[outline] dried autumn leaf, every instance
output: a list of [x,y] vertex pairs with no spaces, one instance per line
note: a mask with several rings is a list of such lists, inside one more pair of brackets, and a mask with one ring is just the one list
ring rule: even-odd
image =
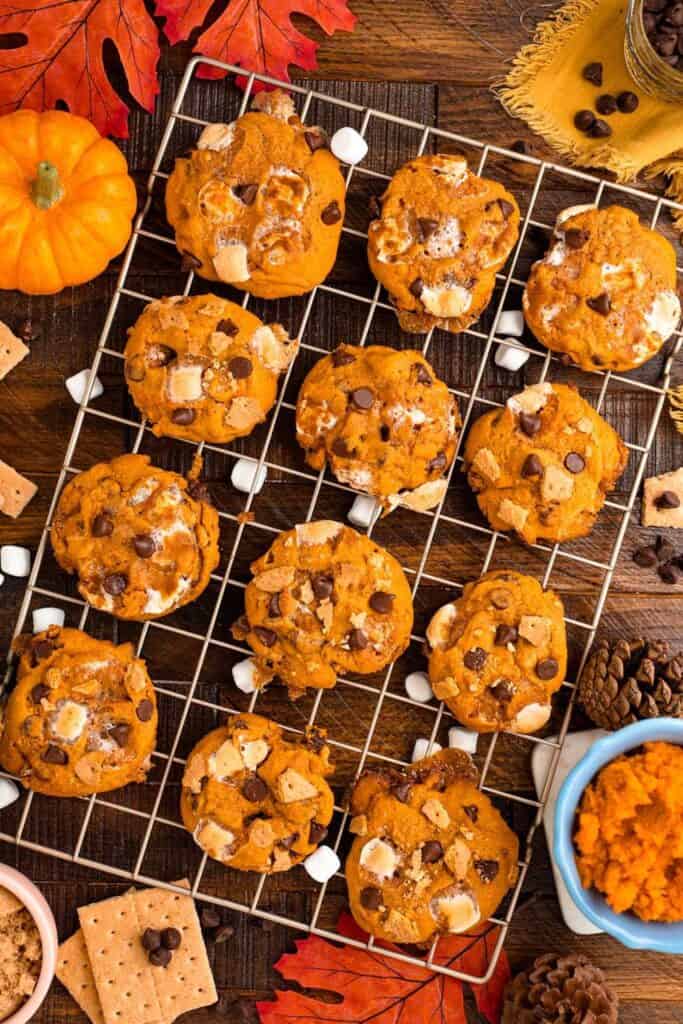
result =
[[[291,20],[292,14],[300,13],[316,21],[329,36],[337,30],[352,31],[356,20],[349,8],[347,0],[231,0],[226,9],[198,38],[194,52],[242,67],[247,71],[266,74],[285,81],[289,81],[288,66],[294,64],[305,70],[316,69],[318,45],[295,28]],[[213,0],[156,0],[156,15],[167,19],[164,30],[171,44],[187,39],[195,28],[202,26]],[[199,72],[202,77],[215,78],[222,76],[218,69],[204,66]],[[264,88],[259,82],[254,88]]]
[[[340,1000],[331,1003],[294,990],[277,990],[274,1001],[258,1002],[257,1008],[262,1024],[319,1024],[324,1021],[343,1024],[398,1024],[405,1021],[411,1024],[466,1024],[463,988],[460,982],[422,966],[382,956],[381,947],[397,950],[399,947],[378,943],[372,951],[346,945],[339,947],[315,936],[296,942],[297,953],[283,955],[275,966],[282,975],[305,989],[325,990],[336,994]],[[434,962],[475,976],[484,976],[499,934],[497,928],[486,925],[476,933],[446,937],[439,942]],[[500,1019],[504,988],[511,976],[506,954],[502,952],[491,980],[487,984],[473,986],[472,991],[479,1012],[489,1024],[496,1024]],[[346,912],[339,920],[338,929],[341,935],[365,942],[367,937]]]
[[114,89],[106,73],[103,60],[103,45],[109,40],[118,51],[132,96],[148,111],[153,111],[155,97],[159,90],[156,71],[159,54],[157,29],[142,0],[36,0],[21,4],[0,0],[0,45],[4,45],[0,75],[0,115],[24,106],[39,111],[55,107],[62,100],[72,113],[86,117],[105,135],[128,136],[128,107]]

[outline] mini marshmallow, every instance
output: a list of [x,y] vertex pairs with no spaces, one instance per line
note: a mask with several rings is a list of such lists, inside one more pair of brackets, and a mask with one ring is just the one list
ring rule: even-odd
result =
[[231,484],[238,490],[246,493],[250,493],[253,485],[253,490],[255,494],[259,494],[263,487],[267,477],[267,468],[263,465],[259,466],[256,461],[244,458],[240,458],[234,465],[231,474]]
[[252,658],[247,658],[235,664],[232,668],[232,672],[233,680],[238,689],[245,693],[251,693],[255,692],[257,688],[256,681],[256,667]]
[[455,726],[449,728],[448,737],[449,747],[463,750],[471,754],[475,753],[477,749],[478,739],[478,733]]
[[18,799],[20,791],[13,781],[5,778],[0,778],[0,810],[12,804]]
[[441,751],[442,747],[439,743],[435,742],[430,743],[428,739],[422,738],[418,738],[415,742],[410,762],[414,763],[426,757],[437,753]]
[[407,694],[412,700],[422,703],[429,701],[434,695],[427,674],[420,671],[416,671],[407,676],[404,683]]
[[331,148],[333,153],[340,161],[352,165],[356,164],[364,159],[368,151],[368,145],[364,138],[352,127],[346,126],[336,131],[331,140]]
[[0,574],[0,587],[4,584],[5,580],[5,576],[1,573]]
[[498,344],[494,359],[496,365],[511,372],[519,370],[528,360],[530,356],[529,352],[515,346],[502,342]]
[[[66,388],[74,402],[78,405],[82,404],[86,395],[89,376],[91,371],[87,368],[66,379],[65,384]],[[100,397],[103,393],[103,386],[99,378],[95,376],[89,398],[89,401]]]
[[326,845],[320,846],[304,860],[303,865],[308,875],[316,881],[322,884],[330,880],[340,868],[341,864],[340,860],[335,851],[330,847]]
[[55,607],[45,607],[33,610],[32,614],[33,628],[34,634],[42,632],[52,626],[63,627],[65,620],[65,613],[62,609]]
[[504,310],[499,315],[496,326],[496,332],[501,334],[519,337],[524,333],[524,328],[525,324],[523,312],[520,310]]
[[0,548],[0,568],[2,572],[12,576],[21,577],[25,577],[29,575],[31,567],[31,555],[29,550],[25,548],[13,545],[5,545]]
[[360,529],[366,529],[370,527],[377,513],[379,506],[377,502],[371,495],[359,494],[356,497],[347,515],[348,521]]

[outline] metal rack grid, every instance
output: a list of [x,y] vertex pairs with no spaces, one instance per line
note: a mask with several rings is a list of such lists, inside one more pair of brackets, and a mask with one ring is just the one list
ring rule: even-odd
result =
[[[272,525],[247,520],[255,498],[253,484],[240,516],[221,510],[220,517],[233,523],[235,535],[224,572],[211,576],[218,590],[206,631],[199,634],[159,620],[152,627],[195,640],[201,645],[188,686],[175,689],[173,683],[157,684],[157,692],[182,706],[170,749],[153,755],[162,767],[161,783],[150,812],[112,802],[108,796],[82,798],[87,805],[73,851],[58,849],[26,837],[34,793],[27,794],[14,832],[0,831],[0,839],[132,881],[175,889],[174,885],[142,870],[157,825],[182,830],[180,822],[161,814],[162,801],[173,767],[185,764],[177,751],[186,722],[193,707],[221,715],[233,709],[201,698],[197,692],[204,663],[210,649],[247,654],[251,652],[214,634],[225,589],[246,586],[232,572],[244,530],[261,530],[264,548],[279,531]],[[360,118],[360,133],[366,136],[372,122],[404,126],[420,135],[414,155],[424,153],[429,145],[464,145],[480,154],[475,171],[482,174],[491,154],[521,163],[535,172],[518,242],[504,272],[497,275],[500,288],[490,331],[473,327],[462,333],[484,346],[474,382],[468,390],[450,387],[460,400],[463,417],[462,441],[477,402],[489,408],[501,405],[480,392],[488,360],[496,341],[495,327],[511,286],[523,287],[524,282],[514,275],[529,228],[550,229],[532,215],[548,174],[558,173],[590,190],[599,205],[606,187],[652,206],[651,226],[656,227],[663,209],[683,211],[683,206],[640,190],[606,181],[591,175],[300,86],[282,83],[265,75],[249,75],[239,113],[246,112],[255,81],[288,89],[298,99],[300,117],[305,120],[312,101],[345,110]],[[133,430],[132,452],[138,452],[149,429],[144,423],[91,406],[90,391],[104,356],[122,360],[122,353],[107,343],[122,295],[145,304],[156,297],[127,288],[128,275],[139,239],[173,247],[173,238],[146,228],[155,184],[169,176],[161,168],[175,130],[184,123],[202,129],[208,122],[184,111],[187,91],[201,64],[238,76],[240,68],[199,57],[190,61],[179,87],[148,180],[147,199],[137,217],[98,344],[85,395],[79,410],[16,624],[16,635],[23,630],[33,597],[48,598],[71,606],[82,630],[92,609],[82,601],[38,584],[57,498],[66,480],[80,470],[73,464],[86,415],[100,418]],[[609,556],[602,562],[564,549],[560,544],[531,546],[546,559],[542,582],[546,587],[558,559],[604,573],[592,618],[587,621],[567,616],[565,621],[583,634],[581,666],[594,638],[664,403],[673,360],[683,341],[678,331],[656,384],[603,372],[596,407],[600,411],[612,379],[649,392],[656,402],[643,444],[629,443],[630,457],[637,459],[627,503],[605,502],[619,517],[619,524]],[[456,969],[438,956],[439,940],[433,942],[425,961],[406,952],[386,951],[386,955],[414,964],[426,962],[434,971],[476,984],[490,979],[510,925],[531,860],[532,845],[570,721],[575,695],[575,686],[567,680],[568,702],[557,741],[537,736],[522,737],[529,745],[546,744],[554,750],[542,796],[536,801],[490,784],[489,775],[499,735],[492,735],[481,770],[480,788],[496,800],[526,805],[533,818],[522,844],[518,880],[502,914],[489,920],[500,928],[486,973],[476,976]],[[144,820],[144,831],[133,869],[84,855],[83,849],[97,806]],[[307,922],[259,906],[267,876],[261,876],[249,904],[213,895],[201,889],[208,857],[198,854],[200,861],[192,881],[192,895],[205,901],[366,949],[376,944],[342,936],[320,922],[328,882],[320,886]],[[488,539],[482,573],[490,568],[498,543],[511,539],[478,522],[446,514],[443,501],[434,511],[416,514],[428,520],[426,540],[416,568],[404,566],[415,598],[423,581],[457,590],[464,584],[427,572],[428,560],[438,526],[461,527]],[[402,765],[403,761],[372,749],[383,709],[389,700],[401,701],[409,713],[426,707],[389,690],[394,664],[385,671],[379,689],[359,680],[340,679],[337,685],[376,698],[365,740],[353,745],[329,737],[330,746],[353,756],[359,773],[370,759]],[[281,382],[278,399],[271,415],[257,464],[309,482],[313,494],[299,521],[313,519],[323,486],[354,495],[354,491],[322,472],[316,474],[281,465],[268,456],[281,409],[293,411],[296,406],[284,399],[294,363]],[[358,344],[366,344],[377,310],[393,311],[377,284],[372,295],[362,295],[324,283],[307,295],[298,331],[302,350],[322,355],[327,351],[306,342],[306,332],[318,292],[339,300],[362,303],[367,311]],[[390,176],[359,165],[346,168],[346,189],[355,175],[386,181]],[[434,702],[430,743],[435,741],[442,720],[452,717],[445,707]],[[333,845],[338,850],[347,825],[347,811],[337,805],[339,824]],[[539,380],[545,380],[559,362],[549,351],[544,355]],[[244,457],[227,446],[191,445],[193,451],[213,450],[236,457]],[[307,725],[315,722],[325,691],[316,691]],[[150,622],[142,626],[136,650],[143,655]],[[539,350],[508,338],[507,343],[539,356]],[[364,239],[365,233],[344,225],[344,233]],[[425,335],[422,352],[428,355],[433,331]],[[183,294],[189,294],[194,278],[188,273]],[[249,710],[256,708],[260,695],[257,691],[250,700]],[[472,941],[486,941],[488,925]],[[459,450],[448,477],[462,459]],[[412,642],[422,644],[423,636],[413,635]]]

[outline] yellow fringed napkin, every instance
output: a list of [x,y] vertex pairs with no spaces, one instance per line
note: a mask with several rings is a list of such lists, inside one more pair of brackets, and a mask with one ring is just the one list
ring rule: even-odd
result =
[[[668,193],[674,200],[683,201],[683,105],[658,101],[641,93],[630,77],[625,64],[624,48],[626,5],[620,0],[570,0],[552,18],[538,26],[534,40],[516,55],[511,71],[497,92],[508,112],[523,119],[565,157],[579,166],[605,168],[613,172],[619,181],[629,180],[642,172],[649,178],[664,173],[671,176]],[[607,140],[594,140],[577,131],[572,121],[579,109],[593,109],[599,93],[615,94],[625,90],[635,91],[641,100],[637,112],[630,114],[617,113],[607,118],[614,134]],[[598,88],[582,78],[582,68],[595,60],[603,64],[603,86]],[[683,213],[676,218],[678,228],[683,229]]]

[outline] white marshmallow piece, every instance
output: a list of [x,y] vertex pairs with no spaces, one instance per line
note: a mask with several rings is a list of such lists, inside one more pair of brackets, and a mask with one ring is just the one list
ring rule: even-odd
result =
[[471,754],[475,753],[477,749],[479,734],[473,731],[464,729],[453,725],[449,730],[448,735],[449,747],[463,750]]
[[430,743],[428,739],[422,738],[418,738],[415,742],[410,762],[414,763],[426,757],[437,753],[441,751],[442,747],[439,743],[435,742]]
[[259,494],[265,483],[267,476],[267,468],[263,465],[259,467],[256,461],[244,458],[240,458],[233,466],[231,474],[231,482],[234,488],[245,493],[250,493],[253,485],[253,494]]
[[496,365],[511,372],[519,370],[528,360],[530,356],[529,352],[509,344],[504,341],[498,344],[494,359]]
[[370,495],[359,494],[356,497],[347,515],[348,521],[360,529],[366,529],[370,527],[379,509],[377,501]]
[[255,692],[257,688],[256,681],[256,667],[252,658],[248,658],[234,664],[232,670],[233,680],[238,689],[247,694]]
[[364,159],[368,151],[368,145],[364,138],[352,127],[346,126],[336,131],[331,140],[331,149],[333,153],[340,161],[351,165],[355,165]]
[[509,335],[513,337],[520,337],[524,332],[525,321],[522,310],[516,310],[505,310],[501,312],[498,318],[496,326],[496,333],[503,335]]
[[304,860],[303,865],[308,875],[316,881],[323,884],[330,880],[340,868],[341,864],[340,860],[335,851],[330,847],[326,845],[320,846]]
[[[87,386],[90,373],[90,369],[84,369],[66,379],[65,384],[66,388],[74,402],[79,406],[84,401],[87,391]],[[103,393],[103,386],[99,378],[95,376],[89,398],[89,401],[100,397]]]
[[56,607],[45,607],[33,610],[32,614],[33,628],[33,633],[36,634],[42,632],[52,626],[57,626],[61,628],[65,622],[65,611]]
[[2,572],[8,575],[18,577],[25,577],[29,575],[31,567],[31,554],[29,550],[23,547],[12,545],[3,545],[0,549],[0,568]]
[[13,781],[8,779],[0,778],[0,811],[15,802],[19,796],[19,789]]
[[410,699],[421,703],[425,703],[432,699],[434,695],[427,674],[420,671],[416,671],[407,676],[404,683],[407,695]]
[[5,580],[5,576],[1,573],[0,574],[0,587],[4,584]]

